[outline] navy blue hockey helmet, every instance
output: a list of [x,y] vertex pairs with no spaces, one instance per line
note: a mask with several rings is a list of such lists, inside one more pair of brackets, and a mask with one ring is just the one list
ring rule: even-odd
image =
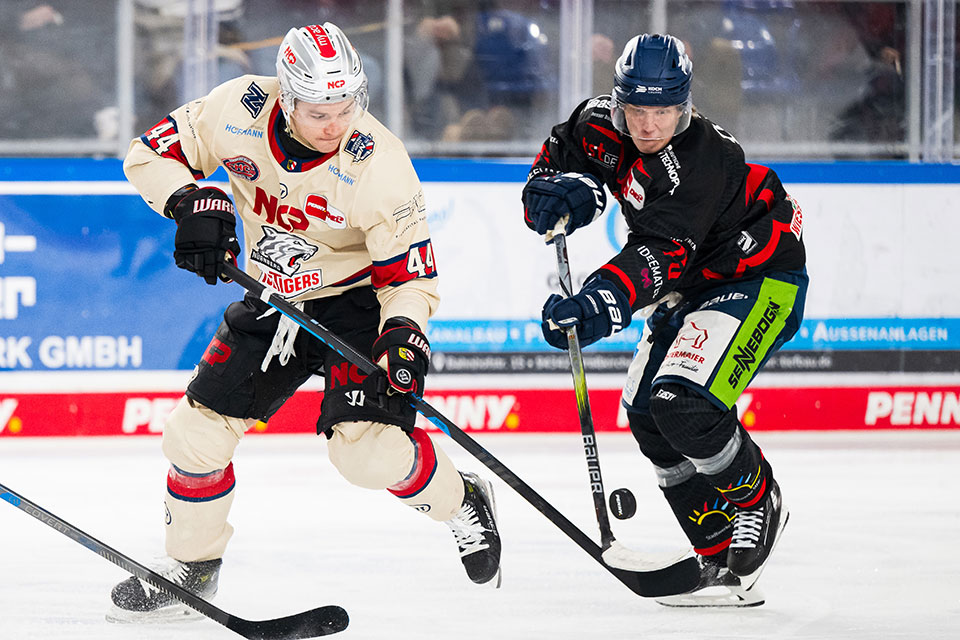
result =
[[689,124],[691,108],[690,91],[692,76],[692,63],[682,42],[674,36],[655,34],[642,34],[632,38],[626,45],[616,63],[611,108],[614,124],[623,133],[628,135],[622,104],[646,106],[680,106],[683,112],[675,134],[684,130]]

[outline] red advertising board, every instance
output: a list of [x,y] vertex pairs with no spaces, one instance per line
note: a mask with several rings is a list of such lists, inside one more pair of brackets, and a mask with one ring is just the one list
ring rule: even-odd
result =
[[[758,388],[748,390],[737,403],[743,424],[752,430],[960,429],[960,386],[927,386],[905,387]],[[15,393],[0,395],[0,437],[149,435],[161,433],[164,420],[179,399],[181,393],[114,392],[53,394]],[[579,425],[573,392],[562,389],[461,389],[431,391],[424,399],[461,428],[473,432],[519,432],[523,433],[578,432]],[[322,394],[308,390],[296,393],[269,422],[256,425],[250,433],[313,433]],[[617,390],[599,389],[590,393],[596,427],[600,432],[628,429]],[[420,427],[435,428],[421,417]]]

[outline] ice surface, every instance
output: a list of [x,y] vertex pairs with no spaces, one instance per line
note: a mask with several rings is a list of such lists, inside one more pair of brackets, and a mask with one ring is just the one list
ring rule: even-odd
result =
[[[236,530],[225,560],[217,606],[244,619],[273,618],[335,602],[350,612],[352,625],[339,638],[388,640],[655,639],[923,639],[960,637],[960,564],[956,550],[960,537],[960,431],[897,433],[759,433],[754,436],[772,462],[792,514],[783,538],[761,581],[768,603],[754,610],[730,611],[668,609],[633,595],[500,480],[494,481],[503,543],[503,588],[474,587],[463,573],[448,528],[399,504],[388,494],[351,487],[328,463],[324,439],[307,436],[249,436],[236,454],[237,497],[231,517]],[[144,563],[162,553],[162,503],[166,466],[156,437],[0,440],[0,481],[77,527]],[[110,588],[125,572],[10,505],[0,502],[0,640],[214,640],[240,637],[212,621],[150,626],[115,625],[104,621]],[[473,437],[595,539],[597,534],[578,435],[477,434]],[[600,455],[607,491],[626,485],[637,495],[640,510],[632,520],[612,523],[619,540],[630,548],[668,551],[681,545],[682,537],[656,487],[652,472],[627,434],[599,434]],[[462,468],[491,473],[439,432],[434,438]]]

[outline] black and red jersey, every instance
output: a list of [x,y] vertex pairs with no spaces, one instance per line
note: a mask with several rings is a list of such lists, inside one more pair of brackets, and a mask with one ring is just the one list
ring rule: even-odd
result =
[[610,118],[610,96],[598,96],[577,106],[568,121],[555,126],[532,167],[528,178],[562,172],[590,173],[601,180],[618,201],[630,231],[623,249],[595,273],[617,284],[628,296],[635,311],[674,291],[685,294],[707,288],[716,281],[753,277],[768,271],[801,270],[805,265],[801,209],[787,193],[775,172],[765,166],[745,163],[743,149],[732,135],[697,113],[686,130],[673,137],[669,145],[656,154],[641,154],[629,138],[616,131]]

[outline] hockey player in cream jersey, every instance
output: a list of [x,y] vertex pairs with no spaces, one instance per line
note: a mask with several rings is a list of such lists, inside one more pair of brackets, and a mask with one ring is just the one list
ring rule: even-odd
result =
[[[170,462],[166,499],[166,558],[157,571],[206,598],[216,594],[221,559],[233,530],[226,520],[234,495],[233,452],[245,431],[259,420],[266,420],[313,374],[324,373],[325,389],[317,430],[327,436],[329,459],[348,481],[362,487],[390,491],[405,503],[452,528],[467,573],[474,583],[499,582],[500,539],[495,525],[491,484],[472,473],[460,473],[422,428],[414,428],[415,413],[401,394],[411,391],[421,394],[431,352],[423,331],[438,302],[436,268],[420,183],[402,143],[366,110],[367,84],[359,56],[340,29],[329,23],[290,30],[279,46],[276,77],[244,76],[220,85],[207,96],[181,106],[132,143],[124,164],[125,173],[152,209],[176,221],[175,262],[216,285],[224,260],[237,260],[236,213],[243,223],[246,270],[379,363],[384,370],[370,377],[251,295],[229,306],[183,397],[165,424],[161,449]],[[114,587],[109,619],[132,621],[183,617],[192,611],[132,576]],[[227,170],[234,202],[218,189],[195,184],[221,166]]]

